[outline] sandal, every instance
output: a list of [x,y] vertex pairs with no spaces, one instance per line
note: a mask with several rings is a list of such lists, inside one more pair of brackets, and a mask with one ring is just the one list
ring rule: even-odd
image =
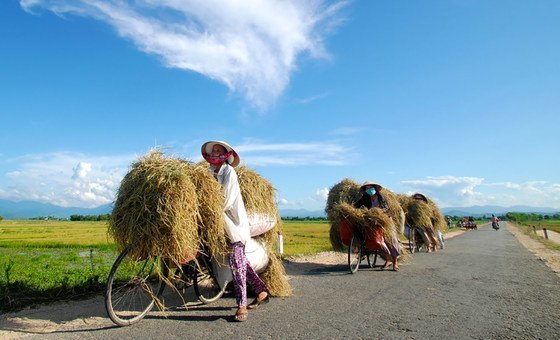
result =
[[264,304],[268,303],[270,299],[270,295],[268,293],[267,296],[261,300],[258,299],[258,297],[250,303],[247,307],[247,309],[254,309],[258,307],[262,304]]
[[247,320],[248,316],[248,312],[242,312],[240,313],[236,313],[234,316],[235,321],[240,322],[248,321]]

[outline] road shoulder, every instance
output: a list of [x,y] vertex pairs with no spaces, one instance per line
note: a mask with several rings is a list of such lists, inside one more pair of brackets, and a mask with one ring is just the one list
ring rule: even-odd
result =
[[536,240],[525,234],[522,230],[515,226],[511,223],[506,223],[507,230],[511,232],[523,246],[533,253],[541,260],[559,276],[560,276],[560,252],[547,248],[544,244]]

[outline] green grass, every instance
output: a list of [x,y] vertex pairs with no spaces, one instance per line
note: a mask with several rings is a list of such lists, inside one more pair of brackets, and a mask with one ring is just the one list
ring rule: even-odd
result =
[[304,254],[312,254],[324,251],[332,250],[329,237],[329,226],[328,222],[318,221],[284,221],[284,230],[283,234],[284,242],[284,256],[290,256]]
[[521,229],[528,235],[532,238],[539,241],[547,246],[547,248],[557,251],[560,251],[560,245],[552,241],[546,239],[542,236],[535,234],[533,227],[534,226],[536,230],[541,230],[544,228],[560,233],[560,220],[542,220],[538,221],[528,221],[520,223],[519,222],[515,223],[517,227]]
[[[17,310],[28,305],[63,299],[71,299],[88,296],[103,291],[109,271],[118,254],[117,246],[107,237],[107,221],[47,221],[25,220],[1,220],[0,225],[0,312]],[[310,254],[331,249],[329,238],[329,226],[327,222],[305,221],[285,221],[284,226],[284,256]]]
[[114,246],[112,241],[107,236],[107,221],[48,221],[26,220],[2,220],[0,223],[0,247],[13,247],[17,248],[26,247],[69,248],[77,247],[98,248],[109,249]]
[[0,248],[0,311],[17,310],[27,305],[49,301],[81,297],[102,291],[111,266],[117,255],[116,251],[100,251],[96,249],[80,248]]

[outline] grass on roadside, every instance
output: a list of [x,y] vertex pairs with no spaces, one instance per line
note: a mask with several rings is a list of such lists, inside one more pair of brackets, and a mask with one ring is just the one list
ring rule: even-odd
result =
[[[30,305],[46,302],[83,297],[102,292],[110,269],[118,254],[118,248],[107,239],[107,222],[68,221],[4,220],[0,222],[0,311],[4,312],[17,310]],[[331,249],[329,238],[329,226],[327,222],[305,221],[284,221],[284,255],[310,254]]]
[[[540,221],[536,223],[529,222],[521,223],[509,222],[524,231],[525,234],[538,241],[544,244],[548,248],[556,251],[560,251],[560,245],[550,240],[545,239],[544,237],[536,234],[534,230],[542,230],[543,226],[549,230],[554,230],[552,231],[560,232],[560,221],[553,221],[548,225],[544,225],[542,224],[539,226]],[[535,229],[532,227],[535,226]]]

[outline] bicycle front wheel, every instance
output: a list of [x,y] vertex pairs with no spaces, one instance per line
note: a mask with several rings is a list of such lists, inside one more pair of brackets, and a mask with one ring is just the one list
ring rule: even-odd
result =
[[225,291],[226,287],[220,288],[220,287],[213,272],[212,265],[211,261],[205,256],[201,256],[198,260],[199,262],[196,274],[196,276],[193,281],[194,289],[197,296],[200,301],[205,304],[213,303],[214,302],[221,298]]
[[129,256],[130,246],[127,246],[121,253],[116,260],[109,274],[106,287],[105,300],[106,309],[109,316],[114,323],[120,326],[126,326],[131,325],[139,321],[153,308],[156,298],[160,297],[166,284],[160,279],[161,262],[159,258],[155,257],[144,259],[134,259]]
[[353,233],[348,249],[348,261],[349,269],[351,274],[355,273],[358,269],[362,258],[362,247],[361,240],[359,236]]

